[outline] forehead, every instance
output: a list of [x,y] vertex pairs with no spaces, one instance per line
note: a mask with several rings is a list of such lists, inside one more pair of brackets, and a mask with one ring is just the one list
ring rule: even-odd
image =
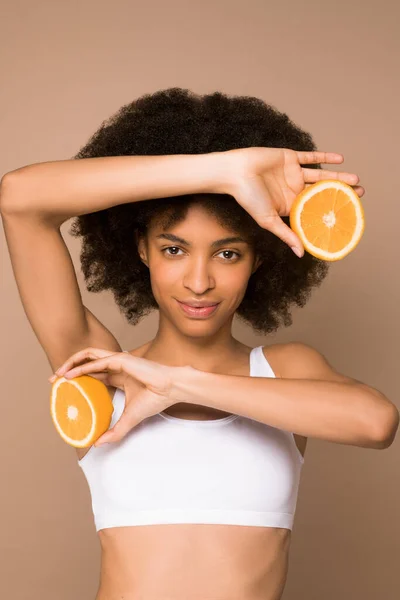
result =
[[172,231],[177,234],[181,233],[183,237],[185,232],[187,236],[206,238],[210,237],[214,238],[217,235],[228,234],[226,233],[239,235],[239,231],[235,228],[227,223],[223,223],[219,217],[213,214],[203,206],[199,204],[190,204],[184,217],[168,226],[168,215],[154,218],[151,224],[150,233],[156,235],[166,231]]

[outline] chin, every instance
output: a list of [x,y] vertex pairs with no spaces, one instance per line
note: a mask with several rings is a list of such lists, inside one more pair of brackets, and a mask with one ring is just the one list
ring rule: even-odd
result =
[[178,323],[174,323],[177,329],[182,332],[182,333],[191,337],[202,337],[206,336],[208,337],[214,334],[219,328],[215,323],[211,323],[207,321],[197,320],[187,321],[189,322],[182,323],[181,321]]
[[177,330],[183,335],[192,338],[201,338],[213,336],[222,326],[221,319],[217,320],[209,319],[192,319],[179,316],[177,319],[174,314],[174,318],[169,317],[170,322],[176,330]]

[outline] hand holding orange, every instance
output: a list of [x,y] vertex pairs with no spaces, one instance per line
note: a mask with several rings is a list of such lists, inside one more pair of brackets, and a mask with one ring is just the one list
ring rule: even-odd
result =
[[[290,247],[298,256],[302,257],[305,249],[310,253],[325,260],[338,260],[354,249],[362,234],[364,218],[359,197],[364,194],[364,188],[358,184],[360,178],[354,173],[327,170],[320,168],[306,168],[320,163],[337,164],[343,162],[343,155],[337,153],[317,151],[296,151],[285,148],[250,147],[231,150],[221,154],[227,158],[228,174],[220,191],[232,195],[261,227],[270,231]],[[290,216],[290,227],[281,219],[285,216]]]
[[[159,413],[172,405],[171,392],[173,379],[183,367],[169,367],[143,358],[120,352],[114,353],[101,349],[93,348],[86,348],[72,355],[56,372],[59,377],[53,382],[51,397],[51,414],[58,432],[67,443],[76,447],[86,447],[94,443],[97,447],[103,442],[112,442],[119,441],[135,426],[146,418]],[[125,407],[118,421],[109,430],[113,409],[113,404],[107,389],[107,385],[122,389],[125,395]],[[95,359],[85,363],[89,359]]]

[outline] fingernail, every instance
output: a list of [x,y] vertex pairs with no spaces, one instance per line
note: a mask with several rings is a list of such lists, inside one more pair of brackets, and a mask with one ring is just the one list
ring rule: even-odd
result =
[[295,247],[291,247],[292,250],[300,259],[303,255],[299,248]]
[[52,376],[47,379],[51,382],[54,382],[56,378],[56,375],[52,375]]

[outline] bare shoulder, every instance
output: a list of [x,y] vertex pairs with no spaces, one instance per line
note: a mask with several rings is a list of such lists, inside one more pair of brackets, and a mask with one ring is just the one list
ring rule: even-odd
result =
[[[352,383],[357,381],[336,371],[330,364],[325,356],[315,348],[302,342],[292,341],[294,342],[273,344],[263,347],[263,352],[265,357],[269,363],[276,377],[283,379],[315,379],[329,381]],[[295,441],[300,453],[304,456],[307,444],[308,438],[298,434],[294,434]]]
[[[287,373],[285,366],[287,359],[287,355],[285,354],[285,350],[288,344],[280,343],[272,344],[262,347],[263,353],[271,368],[276,378],[281,379],[286,378],[290,378]],[[306,436],[302,436],[298,434],[293,434],[298,449],[302,456],[304,457],[307,445],[308,438]]]
[[[337,371],[330,363],[324,354],[312,346],[301,342],[293,341],[294,342],[275,344],[263,347],[264,354],[276,376],[281,378],[294,379],[304,379],[328,381],[358,385],[366,385],[355,379]],[[295,441],[303,456],[308,438],[294,433]]]
[[[360,383],[360,382],[337,371],[330,363],[324,354],[312,346],[298,341],[271,345],[263,347],[263,352],[269,362],[270,358],[275,364],[280,377],[284,378],[303,379],[315,379],[345,383]],[[270,366],[274,369],[273,365]]]

